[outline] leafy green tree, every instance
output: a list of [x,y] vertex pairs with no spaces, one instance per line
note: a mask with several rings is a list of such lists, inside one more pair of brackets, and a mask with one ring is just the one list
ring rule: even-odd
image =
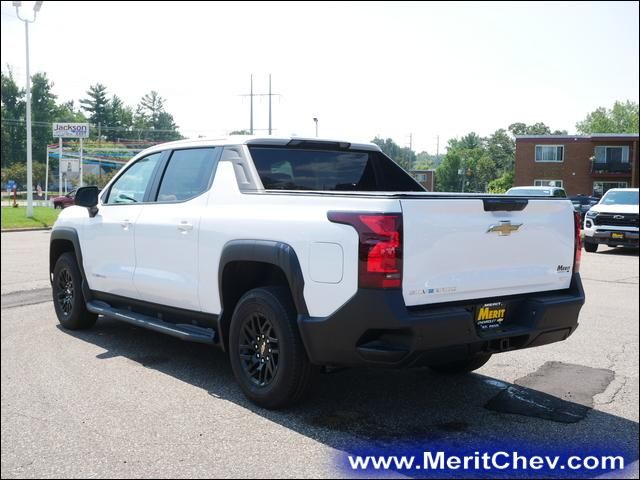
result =
[[[26,188],[26,181],[27,177],[26,166],[26,162],[21,162],[19,163],[15,163],[7,167],[2,169],[2,176],[1,181],[4,186],[8,180],[15,180],[21,188]],[[46,166],[44,163],[34,161],[32,165],[32,174],[33,186],[36,187],[39,183],[44,190],[45,186]],[[52,179],[51,173],[48,179]]]
[[489,182],[488,187],[488,193],[501,194],[505,193],[508,189],[512,187],[514,182],[514,176],[513,172],[506,172],[500,177]]
[[427,170],[435,168],[435,161],[433,156],[426,151],[422,151],[416,155],[416,159],[414,164],[413,169],[420,170]]
[[168,141],[182,138],[175,123],[172,115],[165,111],[164,106],[164,99],[155,91],[151,91],[143,96],[137,107],[134,117],[134,128],[141,134],[143,130],[151,130],[144,133],[144,138],[156,141]]
[[630,101],[622,102],[616,101],[611,109],[600,107],[588,114],[584,120],[577,123],[576,127],[579,133],[583,134],[604,133],[639,133],[639,108],[638,103]]
[[109,111],[109,116],[111,120],[111,124],[103,131],[108,141],[115,141],[119,139],[129,139],[133,138],[133,111],[131,107],[125,105],[121,99],[117,95],[113,95],[108,105]]
[[460,154],[461,150],[453,147],[452,142],[450,140],[448,150],[441,163],[437,168],[435,174],[435,187],[436,191],[445,192],[449,192],[460,191],[462,179],[459,170],[461,170],[462,163],[462,159]]
[[451,139],[444,160],[436,170],[436,190],[442,191],[486,192],[489,183],[496,178],[498,169],[495,162],[488,153],[483,141],[479,141],[479,137],[473,133],[459,139]]
[[407,147],[401,147],[394,142],[390,137],[385,140],[376,136],[372,141],[372,142],[380,147],[383,152],[392,159],[405,170],[411,170],[415,162],[416,158],[415,152]]
[[514,169],[515,155],[515,141],[504,128],[497,130],[486,139],[487,152],[489,156],[494,162],[498,171],[503,173],[508,172],[512,172]]
[[508,130],[514,135],[566,135],[568,131],[564,130],[556,130],[552,131],[546,124],[540,122],[530,125],[524,123],[518,122],[509,125]]
[[85,185],[93,185],[98,186],[101,190],[111,180],[118,170],[115,169],[109,172],[101,174],[89,174],[84,176],[83,180]]
[[87,118],[80,110],[76,109],[74,100],[69,100],[71,101],[64,102],[58,105],[55,122],[82,123],[87,122]]
[[[109,101],[107,97],[107,87],[100,83],[96,83],[95,85],[91,85],[86,93],[88,97],[80,100],[80,104],[85,111],[89,113],[89,121],[95,126],[106,126],[111,124]],[[91,130],[92,136],[97,136],[97,127]]]
[[26,149],[26,134],[24,121],[25,109],[24,90],[18,87],[14,79],[11,68],[7,66],[7,72],[1,72],[1,84],[0,88],[1,100],[1,137],[0,146],[1,164],[3,168],[20,161],[24,161]]
[[37,162],[46,163],[46,151],[47,145],[53,142],[51,127],[51,123],[57,121],[57,117],[59,112],[59,108],[56,102],[57,96],[52,93],[53,84],[47,77],[46,73],[36,73],[32,78],[31,92],[32,128],[32,154],[34,163]]

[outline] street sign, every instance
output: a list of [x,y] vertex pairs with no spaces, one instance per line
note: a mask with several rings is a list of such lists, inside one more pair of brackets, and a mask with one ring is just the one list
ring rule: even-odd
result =
[[53,137],[64,138],[89,138],[89,123],[53,123]]
[[79,172],[80,168],[79,167],[79,163],[78,159],[70,159],[66,158],[68,159],[62,159],[60,162],[60,172],[63,173],[68,173],[72,172],[75,173]]
[[8,180],[6,186],[6,190],[7,192],[11,192],[16,186],[16,181],[14,180]]

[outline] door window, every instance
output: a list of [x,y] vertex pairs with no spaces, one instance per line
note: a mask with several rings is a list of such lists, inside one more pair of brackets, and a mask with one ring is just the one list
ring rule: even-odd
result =
[[163,153],[159,152],[140,159],[130,166],[113,184],[110,189],[106,204],[121,204],[138,203],[143,201],[145,193],[148,187],[154,171]]

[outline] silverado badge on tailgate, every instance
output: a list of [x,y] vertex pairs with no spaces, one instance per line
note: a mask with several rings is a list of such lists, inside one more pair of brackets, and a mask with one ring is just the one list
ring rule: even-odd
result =
[[482,330],[486,330],[499,327],[506,317],[506,305],[502,302],[494,302],[481,305],[476,312],[476,325]]

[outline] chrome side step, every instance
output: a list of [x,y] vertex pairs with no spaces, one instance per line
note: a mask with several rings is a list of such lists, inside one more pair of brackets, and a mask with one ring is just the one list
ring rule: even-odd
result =
[[216,333],[213,329],[187,324],[175,324],[163,321],[157,318],[123,309],[114,308],[102,301],[95,300],[86,303],[86,308],[92,313],[100,315],[129,323],[133,325],[151,330],[178,338],[182,340],[200,343],[213,344],[217,344]]

